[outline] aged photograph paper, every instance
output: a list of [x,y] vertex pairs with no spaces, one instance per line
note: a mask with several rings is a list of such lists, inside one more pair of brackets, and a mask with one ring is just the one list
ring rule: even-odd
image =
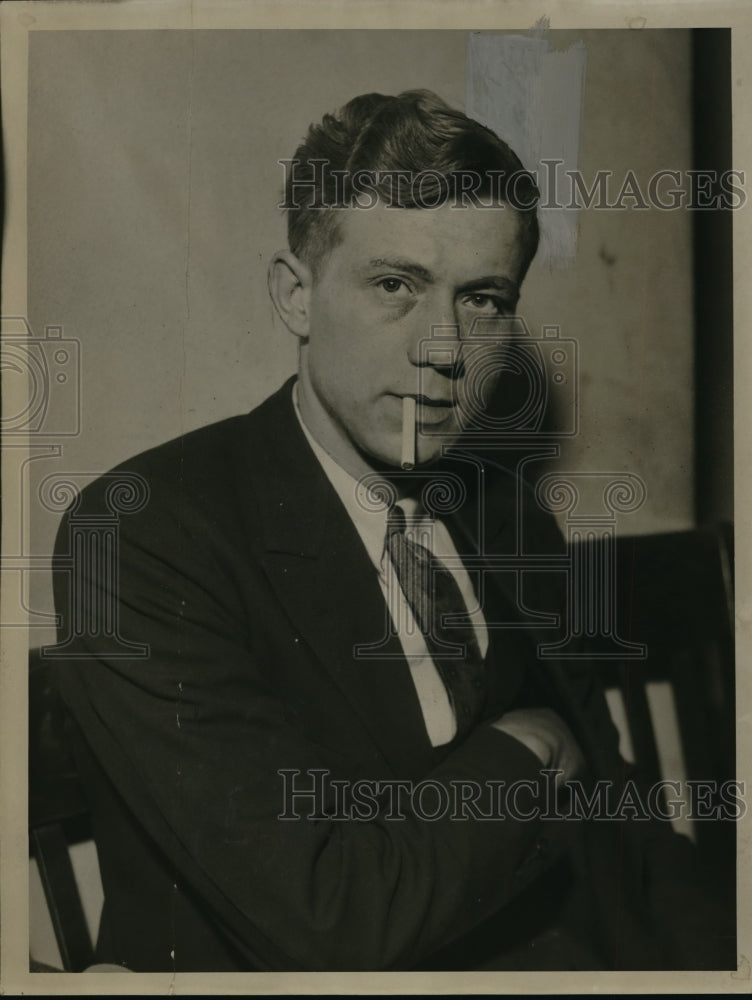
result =
[[2,984],[7,993],[488,993],[749,990],[748,823],[748,577],[746,393],[751,145],[743,121],[751,19],[733,5],[580,5],[568,12],[446,5],[70,4],[0,6],[5,192],[0,344],[3,525],[0,582],[2,665]]

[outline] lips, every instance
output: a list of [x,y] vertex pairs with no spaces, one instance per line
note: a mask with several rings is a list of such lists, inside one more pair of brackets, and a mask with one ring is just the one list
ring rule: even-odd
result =
[[399,410],[395,410],[395,419],[401,424],[403,400],[407,398],[415,399],[417,405],[416,410],[416,424],[420,427],[439,426],[453,420],[456,412],[456,400],[442,396],[431,397],[420,393],[389,393],[394,403],[399,404]]
[[436,399],[419,394],[418,394],[413,397],[419,406],[450,409],[454,406],[454,401],[450,399]]
[[434,426],[438,427],[451,419],[455,410],[454,400],[428,397],[418,393],[415,397],[417,405],[416,421],[418,425],[423,427]]

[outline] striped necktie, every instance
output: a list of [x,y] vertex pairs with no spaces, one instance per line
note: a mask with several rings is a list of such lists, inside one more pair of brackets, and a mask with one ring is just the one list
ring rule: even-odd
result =
[[[457,723],[457,739],[464,738],[481,717],[485,694],[485,667],[473,626],[467,622],[467,608],[453,574],[426,547],[406,535],[406,518],[402,509],[395,504],[388,513],[386,545],[402,591],[425,640],[429,652],[448,693]],[[464,622],[454,624],[453,619],[464,617]]]

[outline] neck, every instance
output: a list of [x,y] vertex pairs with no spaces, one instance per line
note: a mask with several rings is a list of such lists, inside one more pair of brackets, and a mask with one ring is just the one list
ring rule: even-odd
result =
[[306,429],[321,449],[348,474],[357,480],[375,475],[381,478],[390,494],[399,499],[418,494],[426,482],[425,474],[409,474],[379,461],[356,448],[336,421],[323,407],[311,385],[303,373],[299,372],[298,379],[293,388],[293,395],[302,421]]

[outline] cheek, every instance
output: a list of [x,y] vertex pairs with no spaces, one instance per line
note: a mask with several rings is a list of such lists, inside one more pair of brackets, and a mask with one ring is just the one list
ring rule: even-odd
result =
[[328,328],[317,328],[309,337],[309,366],[318,373],[319,377],[330,383],[334,381],[342,382],[342,388],[347,389],[348,380],[372,380],[376,373],[389,367],[390,355],[388,339],[377,324],[369,324],[361,317],[354,314],[345,316],[340,314]]
[[362,332],[362,312],[347,301],[339,299],[332,301],[330,296],[325,302],[314,300],[312,304],[312,321],[309,336],[309,350],[312,357],[326,359],[331,364],[336,364],[341,360],[354,357],[364,346]]
[[330,331],[318,340],[311,339],[309,347],[308,368],[311,380],[321,396],[342,415],[346,414],[349,422],[358,423],[364,412],[364,405],[369,399],[377,382],[376,371],[379,358],[369,356],[369,341],[358,336],[357,331],[349,329]]

